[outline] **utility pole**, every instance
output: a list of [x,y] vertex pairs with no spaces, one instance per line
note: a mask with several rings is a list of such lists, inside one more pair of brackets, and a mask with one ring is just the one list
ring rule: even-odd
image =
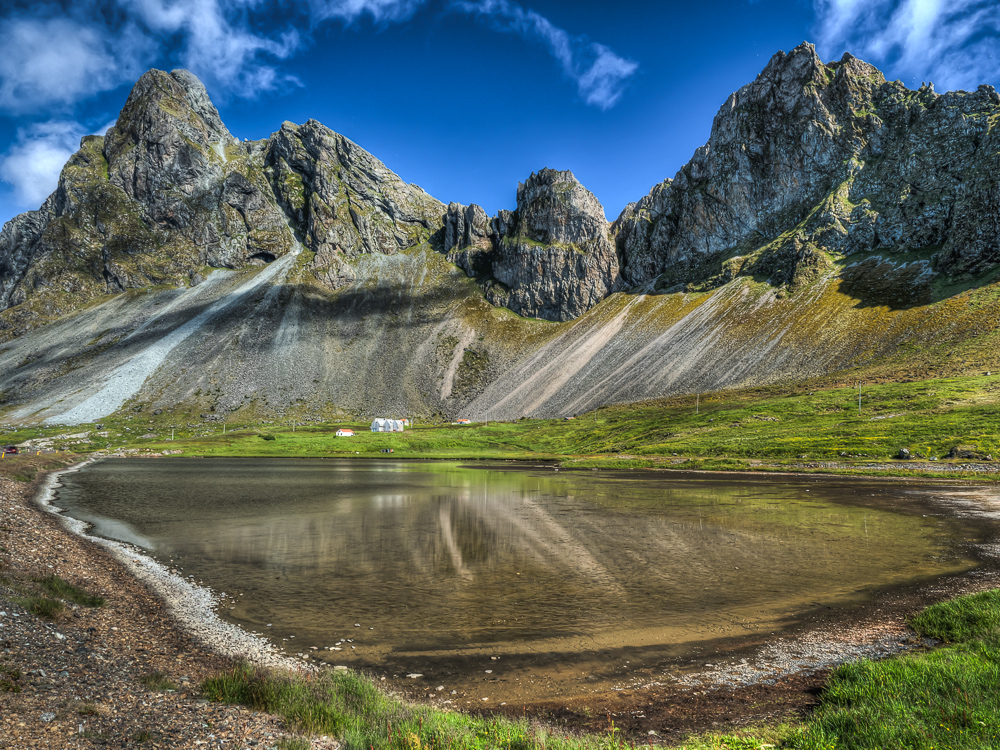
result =
[[700,393],[696,394],[696,415],[699,414],[700,408]]
[[858,410],[859,416],[861,415],[862,401],[862,388],[861,390],[862,385],[861,381],[858,381]]

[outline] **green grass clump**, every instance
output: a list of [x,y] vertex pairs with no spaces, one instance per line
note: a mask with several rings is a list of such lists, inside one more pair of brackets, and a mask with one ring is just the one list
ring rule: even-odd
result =
[[295,674],[242,665],[202,683],[202,694],[211,700],[247,705],[254,709],[279,714],[294,731],[333,735],[340,739],[344,750],[418,750],[422,748],[474,750],[501,748],[512,750],[626,750],[629,746],[612,726],[607,734],[573,738],[558,736],[525,720],[518,721],[502,718],[481,718],[402,703],[379,690],[371,680],[354,673],[335,671]]
[[19,668],[0,664],[0,692],[20,693],[22,689],[21,681],[23,676]]
[[944,640],[951,644],[926,653],[915,653],[881,661],[863,661],[839,667],[831,677],[819,709],[799,735],[788,741],[788,746],[802,750],[904,748],[908,750],[1000,748],[1000,616],[1000,592],[990,591],[934,605],[911,620],[913,627],[923,635]]
[[64,605],[60,601],[44,596],[31,595],[23,597],[15,597],[14,602],[21,606],[30,613],[43,618],[50,619],[54,619],[65,610]]
[[83,606],[92,607],[99,607],[105,605],[105,600],[101,597],[89,593],[54,574],[50,574],[46,577],[34,580],[41,588],[57,598]]
[[176,686],[163,671],[154,671],[139,677],[139,681],[150,690],[160,692],[164,691],[177,690]]
[[960,643],[979,639],[990,641],[1000,638],[1000,590],[993,590],[979,593],[932,605],[911,620],[911,625],[923,635],[950,643]]

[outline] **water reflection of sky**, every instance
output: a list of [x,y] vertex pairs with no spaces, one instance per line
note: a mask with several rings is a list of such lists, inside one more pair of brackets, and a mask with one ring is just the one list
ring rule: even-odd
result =
[[861,485],[763,481],[649,479],[593,473],[467,469],[455,464],[410,464],[399,462],[183,460],[107,461],[67,477],[59,502],[79,517],[103,517],[100,533],[138,543],[222,590],[247,592],[237,613],[249,623],[287,621],[299,632],[343,630],[362,618],[384,636],[421,648],[557,638],[571,634],[599,637],[664,628],[721,631],[737,618],[777,618],[792,609],[854,600],[870,587],[912,580],[961,566],[950,550],[947,524],[903,511],[912,500],[890,494],[872,501]]

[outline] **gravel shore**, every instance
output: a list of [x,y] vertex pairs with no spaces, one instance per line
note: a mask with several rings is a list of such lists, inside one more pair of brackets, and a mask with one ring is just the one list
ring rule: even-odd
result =
[[[26,483],[0,478],[0,748],[15,750],[30,748],[275,748],[288,733],[279,718],[245,709],[202,701],[197,689],[203,679],[231,665],[231,658],[246,656],[275,665],[282,662],[263,641],[220,622],[212,611],[211,593],[179,578],[123,545],[102,546],[65,528],[71,522],[39,508],[32,498],[56,479],[51,474],[40,482]],[[37,618],[15,602],[34,579],[54,574],[106,600],[103,607],[70,606],[53,620]],[[337,744],[325,738],[314,738],[313,748],[334,748]],[[145,686],[158,680],[159,690]]]

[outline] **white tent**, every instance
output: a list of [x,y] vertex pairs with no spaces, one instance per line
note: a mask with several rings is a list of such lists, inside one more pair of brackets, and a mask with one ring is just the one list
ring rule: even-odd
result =
[[384,418],[376,418],[371,425],[371,432],[400,432],[404,431],[403,421]]

